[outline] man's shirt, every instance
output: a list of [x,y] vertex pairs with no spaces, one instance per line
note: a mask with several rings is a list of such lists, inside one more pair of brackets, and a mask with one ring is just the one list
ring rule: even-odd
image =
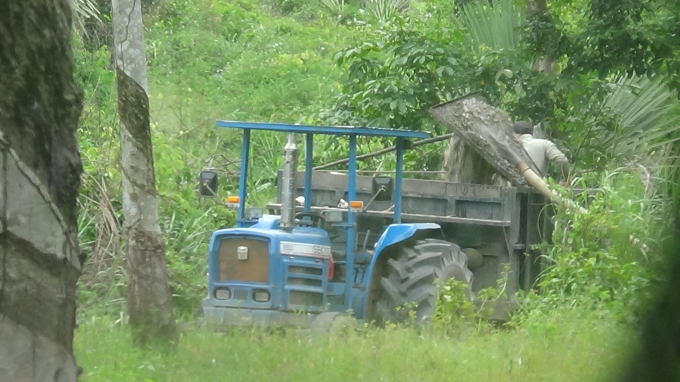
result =
[[563,172],[563,176],[566,176],[568,172],[568,161],[565,155],[557,148],[555,144],[548,140],[535,138],[530,134],[524,134],[520,137],[525,149],[540,171],[542,176],[546,176],[548,174],[549,164],[550,161],[554,161]]

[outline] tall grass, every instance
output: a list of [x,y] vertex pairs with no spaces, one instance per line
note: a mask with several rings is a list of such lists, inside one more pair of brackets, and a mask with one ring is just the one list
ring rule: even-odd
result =
[[75,345],[77,361],[85,370],[82,381],[262,381],[497,381],[605,381],[614,375],[626,352],[634,343],[626,330],[600,317],[571,311],[545,316],[520,328],[478,331],[463,330],[451,336],[445,336],[438,332],[419,332],[406,328],[361,330],[337,336],[311,336],[307,334],[266,332],[259,330],[245,330],[226,334],[193,325],[181,335],[179,346],[169,353],[159,350],[143,351],[132,347],[128,329],[109,320],[84,321],[77,331]]

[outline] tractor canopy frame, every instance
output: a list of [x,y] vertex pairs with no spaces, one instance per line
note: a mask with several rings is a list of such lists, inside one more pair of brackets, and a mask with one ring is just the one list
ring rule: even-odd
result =
[[[348,203],[356,199],[357,159],[356,149],[358,136],[396,138],[396,160],[394,186],[392,198],[394,206],[393,213],[393,223],[401,223],[403,170],[403,162],[406,139],[423,139],[428,138],[432,135],[428,132],[382,128],[342,126],[315,126],[295,124],[273,123],[261,123],[218,120],[215,125],[220,128],[243,129],[239,190],[239,204],[236,217],[237,227],[244,227],[248,220],[244,218],[247,195],[247,181],[249,165],[251,131],[270,131],[284,133],[301,134],[305,136],[305,144],[304,201],[303,212],[310,212],[312,200],[312,187],[313,151],[314,135],[319,134],[343,136],[349,136],[348,171],[348,180],[347,189]],[[354,279],[354,264],[356,228],[355,213],[349,207],[347,215],[347,243],[345,289],[345,306],[350,308],[352,296],[351,292]]]

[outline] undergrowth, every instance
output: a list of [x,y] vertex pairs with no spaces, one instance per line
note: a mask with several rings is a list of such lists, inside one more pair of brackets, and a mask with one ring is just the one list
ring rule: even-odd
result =
[[294,331],[278,332],[249,329],[221,334],[193,323],[181,335],[178,347],[168,353],[161,350],[144,351],[131,346],[128,329],[105,318],[93,318],[82,323],[76,334],[76,358],[85,371],[81,381],[205,381],[209,380],[232,381],[250,381],[275,379],[279,381],[417,381],[607,381],[613,376],[633,343],[627,330],[609,320],[581,311],[565,310],[529,323],[521,328],[479,331],[462,328],[445,336],[439,331],[420,331],[399,327],[392,329],[361,329],[336,336],[317,336]]
[[[581,212],[562,204],[556,204],[555,224],[551,246],[544,242],[542,246],[544,271],[537,285],[541,294],[528,296],[527,302],[533,309],[540,308],[546,310],[566,306],[574,306],[607,311],[622,320],[635,320],[645,311],[656,288],[663,280],[664,249],[671,233],[668,223],[672,217],[672,209],[669,202],[662,192],[665,183],[660,179],[651,180],[641,174],[638,168],[617,168],[598,175],[585,176],[574,179],[572,188],[567,189],[554,185],[566,198],[587,209]],[[586,190],[577,194],[574,188],[580,188]]]

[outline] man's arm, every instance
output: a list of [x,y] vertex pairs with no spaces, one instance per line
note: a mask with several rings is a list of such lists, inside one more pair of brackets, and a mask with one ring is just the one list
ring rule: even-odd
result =
[[557,164],[559,168],[560,180],[567,180],[569,171],[569,166],[568,160],[564,154],[559,150],[555,144],[551,142],[546,140],[547,143],[545,148],[546,156],[549,160]]

